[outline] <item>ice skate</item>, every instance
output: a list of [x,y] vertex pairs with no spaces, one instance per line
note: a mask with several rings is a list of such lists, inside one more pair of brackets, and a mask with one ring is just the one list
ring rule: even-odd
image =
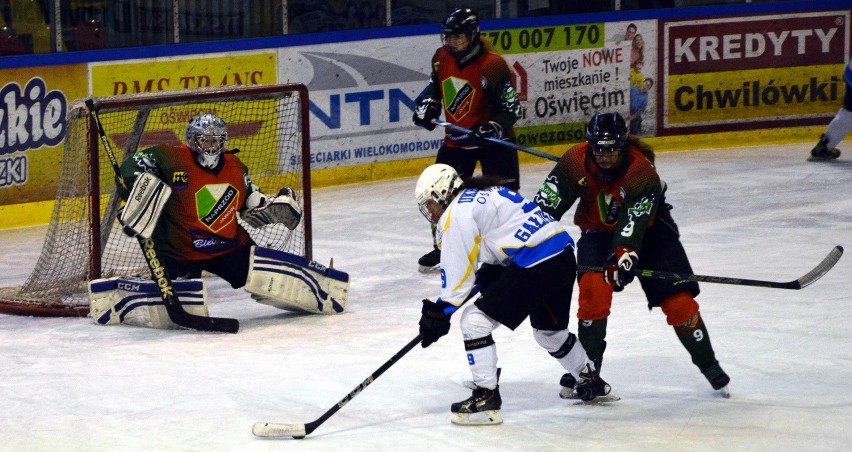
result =
[[724,371],[717,362],[715,362],[701,369],[702,374],[705,376],[710,383],[713,389],[717,391],[723,398],[730,398],[730,392],[728,386],[730,378]]
[[458,425],[492,425],[501,424],[503,420],[499,412],[502,402],[498,386],[494,390],[490,389],[478,387],[472,391],[472,396],[465,400],[451,405],[451,409],[452,415],[451,422]]
[[808,161],[824,161],[836,159],[841,155],[840,150],[836,148],[829,149],[827,146],[828,138],[824,135],[822,135],[817,145],[812,150]]
[[579,399],[578,395],[574,388],[576,385],[576,380],[570,373],[566,373],[561,377],[560,382],[561,389],[559,395],[562,399]]
[[576,398],[580,400],[579,404],[592,405],[616,401],[621,400],[619,396],[612,394],[610,385],[603,380],[596,371],[592,371],[588,363],[581,372],[580,378],[574,388]]
[[434,248],[433,250],[425,254],[420,258],[418,262],[419,266],[419,271],[423,273],[428,273],[439,270],[440,259],[441,253],[440,249]]

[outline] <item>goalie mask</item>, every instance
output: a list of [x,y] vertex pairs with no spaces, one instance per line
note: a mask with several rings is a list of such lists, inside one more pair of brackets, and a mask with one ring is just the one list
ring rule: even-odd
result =
[[430,211],[428,205],[430,200],[435,202],[442,210],[446,208],[453,196],[461,190],[463,184],[461,178],[453,167],[445,164],[433,164],[426,168],[421,174],[416,184],[415,191],[415,197],[421,212],[429,221],[435,223],[440,216],[434,217],[434,212]]
[[598,179],[606,183],[614,182],[623,174],[629,163],[627,154],[628,148],[628,129],[625,121],[618,112],[611,113],[595,113],[587,125],[586,136],[589,145],[585,165],[587,170]]
[[186,129],[185,136],[185,141],[190,148],[196,155],[198,163],[205,168],[213,169],[218,165],[220,158],[220,154],[226,149],[228,133],[225,123],[218,117],[212,114],[207,113],[195,117],[191,119]]

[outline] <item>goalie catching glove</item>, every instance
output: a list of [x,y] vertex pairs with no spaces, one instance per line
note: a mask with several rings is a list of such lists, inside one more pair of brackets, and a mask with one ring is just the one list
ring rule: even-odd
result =
[[280,223],[291,230],[295,229],[298,225],[302,216],[302,209],[298,202],[296,193],[288,187],[284,187],[279,191],[277,195],[268,196],[256,191],[251,193],[246,202],[246,206],[249,210],[244,211],[241,216],[246,223],[255,228],[260,228],[267,225]]
[[603,276],[606,283],[612,285],[616,292],[620,291],[633,280],[635,267],[638,261],[638,254],[630,248],[622,246],[617,246],[607,259]]

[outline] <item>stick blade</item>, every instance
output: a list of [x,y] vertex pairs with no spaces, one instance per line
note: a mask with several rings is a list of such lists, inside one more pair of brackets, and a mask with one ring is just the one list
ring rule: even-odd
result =
[[185,311],[176,301],[172,301],[171,304],[166,304],[166,309],[171,320],[178,326],[199,331],[229,333],[234,334],[239,331],[239,322],[237,319],[216,317],[208,317],[191,314]]
[[303,438],[306,434],[305,424],[289,424],[265,422],[258,422],[253,425],[252,432],[257,437],[275,438],[286,437]]
[[797,280],[799,288],[804,288],[818,280],[832,269],[842,256],[844,251],[842,246],[839,245],[834,247],[824,259],[812,270]]

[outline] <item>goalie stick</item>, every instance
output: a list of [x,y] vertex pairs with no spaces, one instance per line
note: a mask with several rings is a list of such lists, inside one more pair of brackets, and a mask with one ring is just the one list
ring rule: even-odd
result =
[[[690,281],[736,285],[798,290],[808,286],[819,279],[831,270],[841,257],[844,251],[842,246],[838,245],[834,247],[820,263],[806,274],[795,280],[783,282],[747,279],[730,277],[672,273],[663,271],[635,269],[634,274],[639,277],[681,281]],[[577,265],[578,272],[600,273],[604,271],[604,267]]]
[[[179,302],[166,269],[161,265],[156,253],[153,240],[137,237],[148,267],[151,273],[151,278],[159,287],[162,300],[170,319],[179,326],[186,328],[202,331],[236,333],[240,327],[237,319],[199,316],[185,311]],[[97,113],[93,99],[89,98],[85,102],[116,176],[118,183],[127,191],[127,187],[124,181],[116,158]]]
[[[334,406],[317,419],[306,424],[293,424],[266,422],[255,422],[252,428],[252,432],[256,437],[275,438],[292,437],[296,439],[303,439],[306,435],[310,434],[355,397],[419,343],[423,336],[419,334],[408,343],[380,367],[351,391]],[[460,307],[479,294],[480,287],[476,284],[466,300]]]
[[[558,157],[538,151],[504,140],[492,137],[487,137],[486,140],[489,141],[543,158],[552,161],[559,161]],[[434,124],[459,133],[471,133],[473,131],[441,120],[435,120]]]

